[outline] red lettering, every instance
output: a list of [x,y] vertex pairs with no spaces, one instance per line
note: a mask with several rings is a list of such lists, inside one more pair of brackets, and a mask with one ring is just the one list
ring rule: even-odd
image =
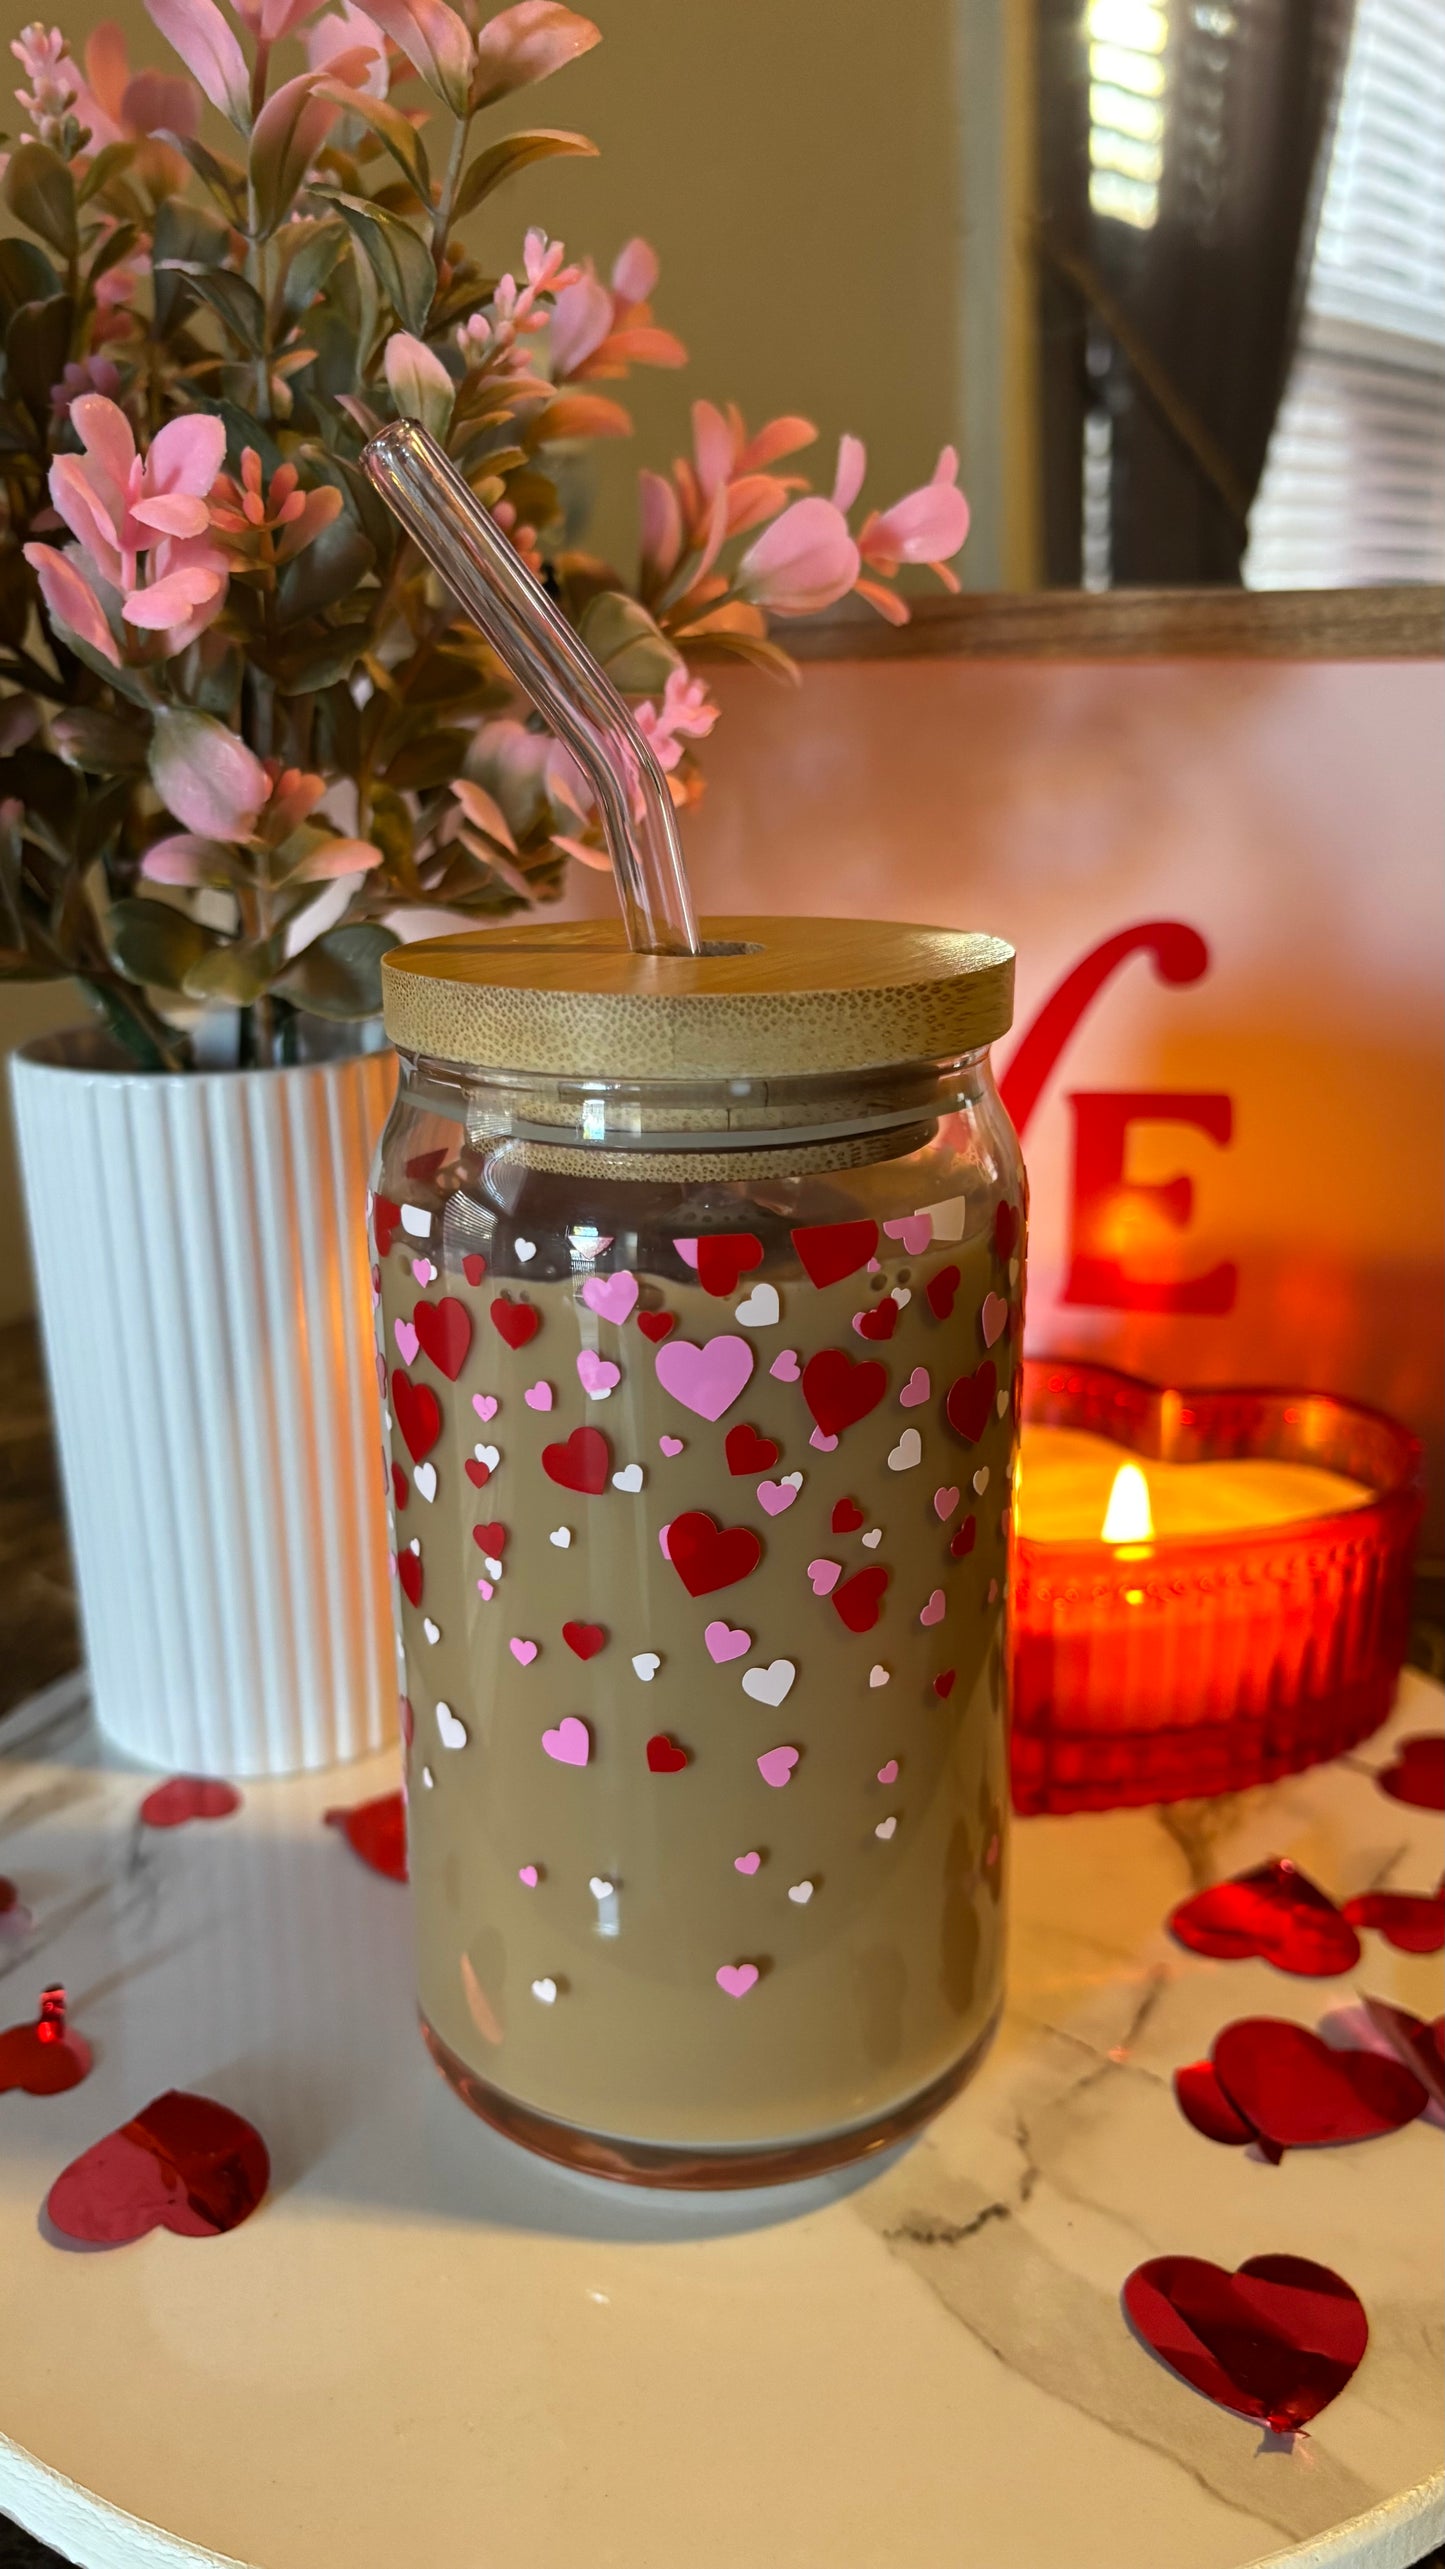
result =
[[1224,1261],[1199,1276],[1172,1281],[1143,1278],[1128,1272],[1119,1253],[1119,1234],[1134,1207],[1145,1207],[1177,1231],[1187,1228],[1193,1211],[1194,1182],[1182,1174],[1166,1182],[1131,1180],[1125,1173],[1130,1128],[1141,1123],[1177,1124],[1201,1132],[1222,1148],[1232,1140],[1233,1108],[1229,1095],[1209,1092],[1075,1092],[1068,1098],[1076,1119],[1070,1267],[1062,1299],[1067,1304],[1162,1314],[1222,1315],[1234,1308],[1239,1274],[1234,1262]]

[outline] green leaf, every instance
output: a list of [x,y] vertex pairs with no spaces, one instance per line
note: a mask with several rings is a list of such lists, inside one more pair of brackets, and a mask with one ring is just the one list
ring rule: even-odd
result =
[[671,672],[683,666],[682,657],[638,600],[611,590],[591,598],[578,620],[578,632],[621,694],[638,697],[661,695]]
[[363,252],[383,296],[389,301],[403,327],[419,336],[424,333],[436,280],[430,251],[417,233],[402,218],[384,212],[365,199],[342,194],[333,198]]
[[270,987],[274,977],[276,957],[270,942],[249,945],[238,941],[211,941],[206,952],[198,957],[185,972],[182,986],[187,996],[243,1007],[251,1005]]
[[399,111],[384,101],[357,92],[337,83],[324,83],[319,93],[364,121],[377,136],[410,183],[424,206],[431,206],[431,172],[421,135]]
[[10,155],[2,186],[7,205],[20,221],[68,259],[75,255],[78,244],[75,182],[66,163],[45,144],[27,140]]
[[69,296],[57,295],[43,302],[22,305],[11,317],[5,336],[7,385],[11,393],[23,401],[43,434],[50,420],[50,387],[59,380],[69,354],[74,310]]
[[344,514],[334,519],[315,539],[282,570],[278,586],[278,607],[283,623],[292,623],[352,596],[374,561],[373,547],[351,518]]
[[50,733],[62,758],[73,767],[95,775],[117,775],[144,771],[147,761],[147,739],[142,727],[97,707],[70,707],[53,714]]
[[261,356],[265,347],[265,308],[259,294],[246,277],[228,269],[186,267],[182,270],[197,297],[216,313],[239,348],[248,356]]
[[371,638],[370,620],[333,627],[313,643],[283,660],[277,676],[286,695],[299,695],[317,692],[346,679]]
[[191,304],[188,289],[190,272],[200,268],[219,269],[226,266],[231,248],[231,228],[207,207],[174,196],[165,200],[156,213],[153,236],[155,335],[168,339]]
[[388,787],[378,787],[371,800],[367,833],[373,844],[381,848],[389,870],[410,869],[414,843],[414,828],[410,810],[403,796]]
[[138,147],[134,141],[117,141],[103,147],[81,172],[77,193],[79,204],[83,206],[103,195],[112,182],[125,176],[135,161]]
[[380,961],[399,943],[394,932],[379,923],[360,921],[338,926],[319,937],[301,953],[279,979],[276,987],[303,1009],[328,1018],[354,1020],[379,1014],[381,1007]]
[[133,222],[122,222],[116,224],[100,244],[89,267],[89,282],[92,289],[102,276],[130,256],[139,237],[139,229]]
[[540,129],[513,134],[492,144],[473,161],[463,175],[454,206],[454,219],[459,220],[514,174],[540,160],[560,156],[597,157],[597,146],[583,135],[568,131]]
[[33,242],[12,236],[0,240],[0,306],[8,318],[19,306],[33,302],[45,302],[59,295],[62,283],[45,253]]
[[301,318],[320,294],[348,245],[347,227],[337,219],[304,218],[283,227],[274,246],[284,265],[279,294],[280,317],[287,325]]
[[246,185],[244,170],[228,156],[218,154],[194,137],[183,136],[170,129],[162,129],[159,138],[169,143],[183,155],[231,220],[239,226],[245,213]]
[[116,966],[128,979],[151,986],[178,991],[188,986],[188,978],[218,942],[217,935],[171,905],[139,896],[114,903],[106,920],[109,949]]
[[460,772],[471,742],[471,733],[460,729],[432,728],[405,740],[386,765],[387,784],[397,791],[424,791],[450,782]]

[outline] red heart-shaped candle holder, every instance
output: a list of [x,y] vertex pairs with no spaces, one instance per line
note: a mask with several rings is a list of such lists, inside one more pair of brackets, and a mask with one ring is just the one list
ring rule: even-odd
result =
[[1369,2333],[1364,2308],[1348,2283],[1330,2269],[1291,2255],[1251,2257],[1232,2274],[1209,2261],[1182,2254],[1152,2258],[1131,2273],[1122,2291],[1125,2312],[1142,2341],[1174,2372],[1219,2405],[1285,2434],[1296,2431],[1320,2413],[1348,2383],[1364,2355]]
[[[1341,1754],[1387,1717],[1408,1640],[1411,1557],[1420,1514],[1419,1445],[1406,1429],[1374,1412],[1325,1394],[1273,1390],[1165,1389],[1100,1366],[1039,1360],[1024,1365],[1024,1421],[1092,1430],[1146,1463],[1262,1458],[1313,1464],[1368,1486],[1376,1496],[1350,1511],[1282,1526],[1125,1545],[1016,1539],[1013,1591],[1013,1785],[1016,1808],[1028,1813],[1105,1807],[1235,1792]],[[1439,1745],[1383,1785],[1410,1798],[1431,1789]]]

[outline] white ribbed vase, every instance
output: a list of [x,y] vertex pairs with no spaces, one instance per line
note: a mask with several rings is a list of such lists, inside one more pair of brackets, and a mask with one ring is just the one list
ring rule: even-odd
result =
[[378,1748],[395,1732],[397,1711],[376,1368],[363,1204],[373,1149],[390,1104],[395,1062],[378,1053],[268,1071],[155,1075],[103,1067],[105,1046],[80,1032],[27,1045],[12,1062],[12,1088],[44,1339],[95,1708],[108,1735],[142,1761],[188,1773],[258,1775],[321,1767]]

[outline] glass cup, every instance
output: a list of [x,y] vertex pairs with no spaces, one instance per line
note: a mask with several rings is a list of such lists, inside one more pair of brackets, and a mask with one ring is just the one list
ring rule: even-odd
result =
[[1010,1498],[1020,1386],[1024,1186],[1016,1141],[991,1078],[987,1042],[1008,1024],[1012,956],[995,942],[875,923],[718,922],[698,959],[628,956],[615,927],[526,929],[405,948],[386,965],[387,1017],[402,1069],[371,1201],[399,1602],[410,1848],[423,2034],[453,2088],[485,2119],[548,2157],[629,2182],[712,2187],[785,2180],[879,2149],[934,2113],[977,2064],[998,2017],[1002,1985]]

